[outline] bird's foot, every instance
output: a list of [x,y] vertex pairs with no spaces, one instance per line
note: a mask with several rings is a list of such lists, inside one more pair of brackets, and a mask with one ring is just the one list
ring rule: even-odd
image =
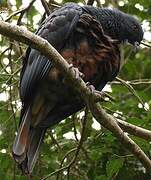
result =
[[86,82],[87,89],[88,89],[90,93],[87,100],[87,105],[90,106],[93,101],[93,96],[95,92],[96,91],[94,86],[89,83],[91,82]]
[[103,97],[105,97],[107,95],[102,91],[95,90],[95,93]]
[[102,91],[100,91],[96,90],[94,86],[89,83],[91,82],[87,82],[86,84],[88,88],[93,95],[93,93],[97,94],[103,98],[103,96],[104,98],[106,94]]
[[83,78],[84,78],[84,74],[83,73],[79,71],[80,70],[72,65],[74,64],[70,64],[69,67],[69,69],[73,70],[73,71],[75,75],[76,79]]
[[94,86],[89,83],[91,82],[86,82],[86,85],[89,90],[90,90],[91,94],[95,93],[95,91],[96,91]]

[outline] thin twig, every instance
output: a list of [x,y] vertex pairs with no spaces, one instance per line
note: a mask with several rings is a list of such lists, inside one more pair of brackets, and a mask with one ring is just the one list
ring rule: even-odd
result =
[[[13,90],[11,85],[9,88],[9,97],[10,105],[13,116],[13,118],[15,126],[15,131],[17,131],[17,127],[16,116],[16,112],[15,114],[13,103],[12,105],[13,99],[11,98],[15,97],[13,95]],[[11,69],[11,71],[13,71],[13,67],[11,59],[11,58],[12,44],[11,46],[8,58],[9,58],[9,66]],[[11,76],[10,80],[9,78],[9,83],[12,84],[12,82],[13,76]]]
[[77,136],[77,132],[75,123],[76,119],[75,120],[76,114],[73,114],[72,117],[73,126],[75,139],[78,143],[79,141],[79,140]]
[[[1,94],[4,90],[5,92],[7,88],[14,85],[18,83],[18,80],[16,81],[11,84],[7,84],[7,86],[1,89],[0,92]],[[4,83],[8,83],[6,80]],[[2,107],[2,106],[1,105],[1,107]]]
[[13,13],[11,15],[5,19],[6,22],[10,20],[13,16],[17,16],[16,15],[21,13],[23,17],[23,14],[31,8],[33,4],[36,0],[32,0],[29,4],[28,6]]
[[[67,169],[69,175],[70,169],[74,163],[75,163],[78,156],[83,143],[84,136],[86,124],[88,110],[86,107],[85,115],[83,121],[83,125],[81,133],[81,137],[78,145],[76,149],[75,155],[74,156],[70,163],[66,166],[64,167],[62,167],[59,169],[50,174],[43,178],[41,179],[44,180],[45,180],[49,178],[53,175],[57,173],[59,173],[64,170]],[[73,148],[72,150],[67,153],[67,154],[63,159],[61,165],[62,166],[63,163],[65,158],[66,157],[72,152],[75,150]],[[59,175],[57,175],[57,178],[59,178]]]
[[118,77],[115,78],[120,82],[126,87],[127,87],[129,91],[133,94],[142,105],[144,109],[148,111],[148,109],[146,109],[144,105],[144,101],[140,98],[133,87],[128,83],[122,79]]
[[141,44],[147,47],[151,48],[151,45],[147,44],[143,42],[141,42]]
[[[138,79],[134,80],[126,81],[128,84],[133,85],[146,85],[151,84],[151,79]],[[121,84],[121,82],[117,81],[113,81],[112,84]]]
[[51,13],[51,12],[47,3],[46,0],[41,0],[41,2],[44,8],[47,15],[48,17]]
[[[69,155],[77,150],[77,148],[74,148],[72,149],[66,153],[61,161],[59,169],[61,169],[65,160]],[[60,172],[58,172],[57,175],[56,180],[60,179],[59,178]]]
[[140,85],[147,84],[151,84],[151,79],[140,79],[138,80],[133,80],[129,81],[129,84],[134,85]]
[[59,144],[55,138],[54,137],[51,131],[50,129],[49,134],[53,143],[57,146],[60,151],[61,149],[61,148]]
[[78,145],[77,150],[74,157],[70,163],[70,166],[68,168],[68,174],[69,174],[71,166],[75,163],[78,156],[84,140],[84,135],[86,127],[86,122],[87,120],[88,110],[86,106],[85,114],[82,124],[81,137]]
[[0,58],[10,49],[10,48],[11,47],[7,47],[2,53],[1,51]]
[[58,169],[50,174],[41,179],[41,180],[45,180],[54,175],[61,172],[62,171],[66,170],[69,166],[70,165],[68,165],[63,167],[59,169]]

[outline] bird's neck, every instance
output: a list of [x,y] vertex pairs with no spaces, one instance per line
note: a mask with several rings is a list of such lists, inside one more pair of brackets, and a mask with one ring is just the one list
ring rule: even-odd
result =
[[97,8],[90,6],[85,7],[88,9],[89,13],[93,15],[100,23],[101,24],[105,34],[109,36],[113,39],[119,40],[117,41],[120,43],[126,41],[120,37],[123,37],[121,33],[124,33],[124,31],[120,30],[123,28],[121,27],[122,25],[120,16],[118,16],[118,13],[114,10],[107,8]]

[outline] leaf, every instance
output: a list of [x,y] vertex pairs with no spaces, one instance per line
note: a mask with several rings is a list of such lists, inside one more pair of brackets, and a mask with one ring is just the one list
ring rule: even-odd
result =
[[107,176],[109,179],[112,178],[113,175],[118,172],[123,165],[124,160],[125,159],[121,158],[116,159],[118,158],[112,158],[112,159],[108,161],[106,166]]
[[108,178],[104,175],[100,175],[102,176],[98,176],[94,179],[97,180],[108,180]]
[[99,159],[100,159],[102,152],[101,154],[100,150],[96,149],[94,150],[92,150],[90,154],[91,159],[95,161]]

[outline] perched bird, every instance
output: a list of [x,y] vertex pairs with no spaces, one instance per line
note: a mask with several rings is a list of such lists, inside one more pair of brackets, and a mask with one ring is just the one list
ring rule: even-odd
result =
[[[104,8],[98,8],[90,6],[80,6],[74,3],[67,3],[62,7],[54,11],[41,25],[36,34],[45,39],[55,47],[58,51],[66,60],[70,64],[79,69],[84,75],[84,82],[90,82],[97,90],[101,91],[108,81],[112,81],[116,77],[120,67],[120,52],[119,47],[121,43],[128,42],[135,46],[135,45],[139,45],[143,37],[143,32],[141,26],[135,18],[116,9]],[[13,145],[13,156],[15,160],[24,173],[31,173],[38,157],[39,148],[43,140],[47,128],[52,126],[84,107],[84,103],[81,99],[64,80],[64,75],[44,56],[36,50],[29,47],[27,50],[22,69],[20,80],[20,95],[22,103],[22,108],[18,132]]]

